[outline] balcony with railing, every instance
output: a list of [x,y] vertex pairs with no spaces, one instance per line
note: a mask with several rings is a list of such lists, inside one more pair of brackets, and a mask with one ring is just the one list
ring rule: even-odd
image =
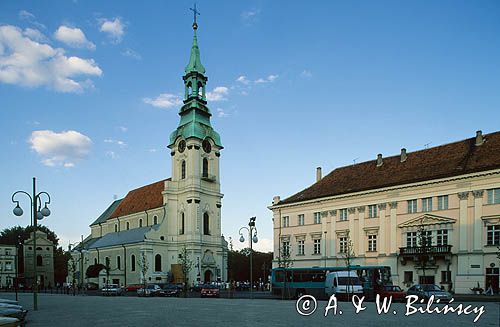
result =
[[437,245],[433,246],[413,247],[401,247],[400,250],[400,255],[403,256],[408,256],[431,255],[444,255],[451,254],[451,249],[452,245]]

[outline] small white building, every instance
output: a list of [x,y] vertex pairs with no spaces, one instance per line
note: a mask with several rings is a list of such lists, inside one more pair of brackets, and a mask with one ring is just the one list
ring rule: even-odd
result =
[[9,288],[14,287],[15,280],[16,276],[17,264],[16,265],[17,259],[17,250],[16,246],[10,245],[4,245],[0,244],[0,288]]

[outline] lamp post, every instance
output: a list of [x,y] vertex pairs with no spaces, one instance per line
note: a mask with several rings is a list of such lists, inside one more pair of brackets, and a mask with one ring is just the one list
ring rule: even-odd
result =
[[19,274],[18,269],[19,271],[19,262],[18,264],[19,258],[19,249],[22,243],[21,242],[21,237],[20,234],[18,237],[18,241],[16,247],[15,265],[16,273],[15,285],[16,301],[18,301]]
[[243,235],[241,231],[244,229],[248,231],[249,236],[250,252],[250,295],[253,300],[253,263],[252,259],[253,255],[253,243],[257,243],[258,242],[257,233],[257,229],[255,225],[255,223],[256,217],[251,217],[249,222],[248,225],[250,227],[241,227],[239,231],[240,237],[240,242],[244,242],[245,241],[245,237]]
[[[38,310],[37,294],[38,290],[37,262],[36,238],[37,226],[37,221],[49,216],[51,212],[47,206],[50,202],[50,196],[47,192],[41,191],[43,192],[36,193],[36,179],[37,178],[33,177],[33,184],[32,195],[25,191],[16,191],[12,196],[12,202],[16,204],[16,206],[13,210],[14,215],[19,217],[23,215],[23,209],[19,206],[19,201],[15,200],[15,196],[18,194],[23,194],[27,195],[30,200],[31,208],[31,215],[33,230],[33,268],[34,274],[33,285],[33,301],[34,311]],[[45,203],[44,208],[41,208],[41,196],[45,194],[48,199]]]
[[[82,236],[82,240],[79,244],[80,244],[80,246],[77,250],[77,245],[72,251],[71,248],[72,246],[78,244],[76,242],[72,244],[70,242],[69,247],[69,251],[80,254],[80,258],[77,260],[80,262],[79,277],[79,284],[81,289],[83,289],[83,280],[84,260],[84,253],[85,253],[89,252],[83,247],[83,234]],[[74,284],[73,287],[74,289]]]

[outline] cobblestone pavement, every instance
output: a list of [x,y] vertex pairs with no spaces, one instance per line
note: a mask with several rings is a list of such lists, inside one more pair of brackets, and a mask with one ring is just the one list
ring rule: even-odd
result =
[[[29,312],[27,318],[28,326],[90,326],[94,327],[105,326],[222,326],[315,326],[350,325],[354,326],[426,326],[500,326],[500,303],[469,303],[474,307],[484,306],[484,313],[475,325],[473,321],[477,314],[459,315],[455,313],[441,314],[415,314],[405,317],[406,307],[401,303],[393,304],[388,314],[377,315],[375,303],[364,303],[367,309],[355,315],[355,309],[351,303],[339,302],[336,316],[331,309],[328,316],[324,317],[327,301],[318,301],[316,312],[309,316],[301,316],[296,312],[296,301],[287,301],[264,299],[211,299],[189,298],[156,298],[75,296],[55,294],[39,294],[39,311],[32,311],[32,294],[20,294],[20,302]],[[15,294],[3,293],[0,297],[13,299]],[[458,302],[451,305],[456,307]]]

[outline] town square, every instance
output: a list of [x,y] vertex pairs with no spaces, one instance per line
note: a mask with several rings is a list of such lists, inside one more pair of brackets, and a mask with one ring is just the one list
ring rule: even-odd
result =
[[6,1],[0,2],[0,127],[2,131],[0,170],[0,326],[182,326],[215,325],[290,326],[348,324],[359,325],[500,326],[500,98],[500,6],[498,2],[410,1],[320,1],[313,3],[282,1],[122,1]]

